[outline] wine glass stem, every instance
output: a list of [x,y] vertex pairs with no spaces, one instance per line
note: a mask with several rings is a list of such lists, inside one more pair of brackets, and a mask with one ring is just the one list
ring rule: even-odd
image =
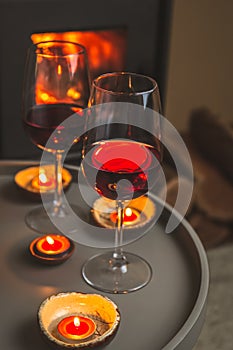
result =
[[120,268],[122,272],[126,272],[127,270],[127,260],[123,253],[123,249],[121,248],[123,241],[123,230],[124,210],[124,203],[121,201],[117,201],[117,208],[116,206],[117,212],[117,222],[115,234],[115,249],[113,253],[112,269],[113,268]]
[[55,154],[55,184],[56,182],[54,197],[53,204],[56,212],[59,212],[62,207],[62,195],[61,197],[62,189],[62,154],[57,152]]

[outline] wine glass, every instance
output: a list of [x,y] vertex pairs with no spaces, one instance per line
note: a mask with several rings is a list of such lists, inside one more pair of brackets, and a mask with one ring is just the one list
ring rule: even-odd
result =
[[[52,202],[47,204],[47,209],[42,205],[27,214],[25,220],[29,227],[39,232],[53,232],[56,228],[49,219],[49,215],[61,218],[65,217],[67,213],[65,206],[62,199],[62,160],[63,152],[70,143],[70,136],[73,135],[72,144],[79,142],[79,137],[59,125],[72,115],[77,116],[77,128],[82,119],[83,109],[87,107],[87,104],[90,93],[90,86],[88,65],[86,51],[84,47],[76,43],[63,41],[48,41],[34,44],[29,48],[27,58],[24,77],[23,96],[23,125],[31,141],[39,148],[52,154],[52,158],[55,163],[55,183],[54,198]],[[46,142],[50,139],[49,146]]]
[[[124,72],[108,73],[98,77],[93,82],[89,103],[91,108],[87,118],[86,135],[83,150],[83,159],[81,165],[82,172],[88,184],[101,196],[115,202],[117,215],[115,234],[115,249],[92,257],[82,266],[82,275],[87,283],[100,290],[113,293],[125,293],[137,290],[143,287],[150,281],[152,272],[149,264],[142,258],[134,254],[123,251],[124,209],[129,203],[131,199],[137,198],[148,193],[150,181],[150,187],[155,183],[161,159],[160,104],[160,99],[158,85],[153,79],[139,74]],[[146,116],[146,110],[150,110],[152,113],[157,112],[157,118],[145,120]],[[132,106],[139,109],[137,124],[135,111]],[[146,128],[140,127],[140,121],[145,122]]]

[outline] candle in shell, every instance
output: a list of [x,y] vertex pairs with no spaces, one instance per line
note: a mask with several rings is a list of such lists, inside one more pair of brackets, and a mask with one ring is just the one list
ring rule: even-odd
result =
[[81,340],[86,339],[90,337],[95,333],[96,327],[96,326],[95,322],[91,319],[87,317],[81,316],[68,316],[60,321],[57,328],[59,333],[64,337],[69,339],[76,340]]
[[71,255],[74,249],[74,246],[72,242],[66,237],[61,235],[53,234],[48,234],[50,235],[45,235],[41,237],[37,238],[31,242],[30,247],[30,251],[32,255],[36,258],[44,261],[53,262],[57,262],[65,260]]
[[[28,193],[32,193],[36,195],[40,195],[40,193],[45,193],[49,195],[55,191],[56,184],[55,175],[55,169],[54,165],[46,164],[47,165],[31,167],[24,169],[20,171],[16,174],[14,179],[17,186]],[[62,176],[62,184],[64,191],[68,188],[70,184],[72,179],[72,175],[70,173],[67,169],[63,168],[61,176]]]
[[63,292],[56,295],[52,295],[42,302],[38,312],[38,316],[39,326],[46,339],[50,341],[53,348],[64,350],[79,349],[85,350],[92,349],[101,349],[113,339],[118,329],[120,321],[120,314],[117,305],[107,297],[93,293],[88,294],[76,292]]

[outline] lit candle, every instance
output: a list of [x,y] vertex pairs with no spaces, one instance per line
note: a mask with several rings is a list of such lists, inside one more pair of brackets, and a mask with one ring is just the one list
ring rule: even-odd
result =
[[137,212],[128,207],[128,208],[125,209],[124,214],[124,223],[127,222],[131,222],[135,221],[138,217],[139,216]]
[[74,245],[73,244],[67,237],[60,235],[52,234],[50,234],[37,238],[31,242],[30,247],[30,251],[32,255],[38,259],[45,261],[57,262],[61,261],[65,261],[72,253],[74,249]]
[[48,235],[41,238],[37,241],[36,246],[39,251],[46,254],[60,254],[67,250],[70,246],[70,242],[69,241],[65,236],[56,235],[52,234],[54,235]]
[[70,316],[61,320],[58,325],[58,330],[61,335],[66,338],[76,340],[80,340],[85,339],[93,335],[96,329],[96,325],[93,320],[87,317],[79,316]]
[[[123,222],[126,226],[127,224],[129,225],[134,222],[138,219],[140,215],[138,211],[137,210],[133,208],[127,207],[124,211],[124,215]],[[118,213],[115,212],[111,213],[110,218],[112,222],[116,223],[117,218],[117,214]]]
[[40,168],[39,175],[33,178],[31,183],[32,187],[41,191],[46,191],[53,190],[55,187],[55,181],[54,177],[50,176],[47,176],[49,175],[45,173],[45,170]]

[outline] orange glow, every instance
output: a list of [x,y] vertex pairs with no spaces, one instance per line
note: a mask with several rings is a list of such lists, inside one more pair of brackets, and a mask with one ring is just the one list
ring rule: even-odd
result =
[[49,91],[45,91],[43,88],[43,84],[37,83],[36,88],[36,102],[39,104],[47,104],[56,103],[57,101],[56,97],[51,93]]
[[46,93],[42,92],[40,95],[42,100],[45,102],[48,102],[49,98],[49,95]]
[[62,74],[62,68],[60,64],[59,64],[57,68],[57,72],[59,76]]
[[72,87],[69,89],[68,88],[67,95],[67,96],[72,98],[76,100],[78,100],[81,96],[80,92],[76,90]]
[[90,70],[91,77],[92,79],[97,76],[104,73],[114,71],[121,71],[125,69],[126,48],[127,32],[125,29],[117,29],[113,30],[107,30],[85,31],[79,31],[55,33],[35,33],[31,35],[33,43],[56,40],[67,41],[78,43],[83,45],[87,51]]

